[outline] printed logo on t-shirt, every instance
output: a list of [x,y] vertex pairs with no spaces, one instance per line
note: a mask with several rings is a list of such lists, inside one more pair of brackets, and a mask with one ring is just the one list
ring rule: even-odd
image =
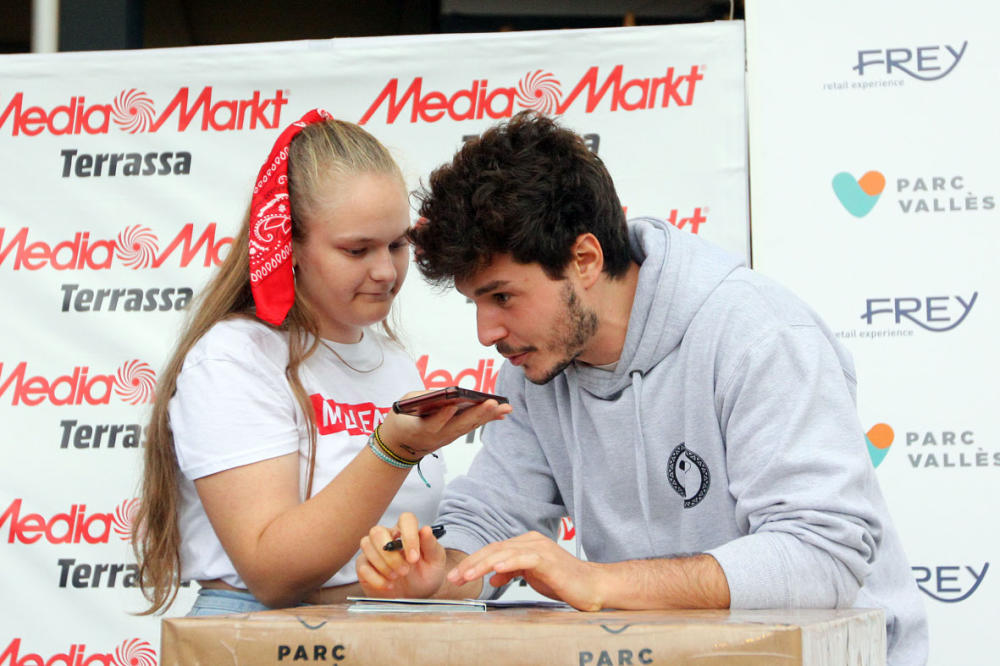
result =
[[710,474],[707,466],[701,457],[686,447],[684,443],[680,443],[671,453],[667,467],[667,475],[671,485],[674,489],[684,500],[684,508],[690,508],[700,503],[707,493],[710,485]]
[[326,435],[345,431],[351,435],[370,435],[376,426],[383,421],[390,408],[377,407],[374,403],[369,402],[356,404],[339,403],[332,399],[325,398],[319,393],[310,395],[314,411],[319,435]]

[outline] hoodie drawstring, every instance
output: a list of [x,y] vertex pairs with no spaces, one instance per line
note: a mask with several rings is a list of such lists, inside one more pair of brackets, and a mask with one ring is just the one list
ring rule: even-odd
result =
[[649,493],[647,469],[645,452],[646,448],[643,434],[641,413],[640,409],[642,385],[642,373],[638,369],[631,373],[633,392],[636,433],[634,451],[639,501],[642,508],[645,531],[649,545],[649,556],[656,556],[657,552],[653,544],[651,532],[652,526],[651,510],[649,504]]
[[[653,543],[651,531],[653,525],[649,500],[649,487],[645,452],[646,448],[643,432],[640,407],[643,383],[641,370],[634,370],[630,376],[632,381],[636,435],[634,443],[634,451],[638,497],[641,506],[645,529],[649,547],[649,556],[656,556],[658,552]],[[583,559],[582,546],[582,498],[583,492],[581,483],[583,459],[577,428],[577,418],[570,418],[573,444],[569,447],[572,452],[573,515],[571,516],[576,533],[575,546],[575,554],[578,559]],[[574,372],[567,372],[571,405],[580,394],[577,379]]]
[[[572,443],[570,447],[572,454],[571,466],[572,470],[573,502],[573,512],[572,519],[575,531],[575,554],[578,559],[583,559],[581,522],[582,512],[582,493],[581,472],[583,460],[577,428],[577,418],[571,416],[572,438]],[[580,394],[580,390],[575,372],[566,372],[569,386],[569,394],[571,401],[571,415],[575,410],[573,403]]]

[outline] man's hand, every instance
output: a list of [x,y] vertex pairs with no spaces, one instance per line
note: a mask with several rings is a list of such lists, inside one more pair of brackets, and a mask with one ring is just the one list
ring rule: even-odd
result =
[[715,558],[707,554],[605,563],[595,563],[579,560],[552,540],[536,532],[529,533],[487,546],[459,562],[447,575],[447,582],[455,586],[492,574],[489,584],[498,587],[520,576],[536,591],[551,598],[564,601],[579,610],[593,611],[605,608],[628,609],[662,609],[729,608],[730,594],[725,574]]
[[580,560],[569,553],[555,542],[537,532],[530,532],[514,538],[488,545],[461,561],[447,576],[448,583],[458,586],[492,573],[489,583],[495,587],[501,586],[520,576],[536,591],[548,597],[566,602],[579,610],[592,611],[604,607],[603,579],[601,566]]

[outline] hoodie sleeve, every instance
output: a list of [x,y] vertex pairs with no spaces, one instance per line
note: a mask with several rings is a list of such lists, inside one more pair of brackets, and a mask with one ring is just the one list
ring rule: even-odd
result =
[[864,434],[857,417],[852,371],[845,371],[830,341],[815,324],[785,325],[769,331],[748,347],[728,380],[724,377],[717,404],[725,440],[730,492],[736,500],[736,521],[747,534],[710,551],[722,567],[730,584],[731,608],[806,607],[851,607],[875,557],[883,529],[875,508],[877,483],[865,449]]
[[[456,477],[446,488],[440,505],[438,521],[446,526],[446,533],[440,541],[447,548],[456,549],[470,554],[491,543],[508,539],[534,530],[553,538],[557,535],[561,517],[567,514],[542,449],[528,421],[528,408],[524,394],[524,378],[510,366],[505,363],[498,378],[498,393],[507,396],[514,409],[504,420],[490,423],[484,430],[482,449],[475,457],[466,475]],[[501,591],[484,584],[481,597],[494,596]]]

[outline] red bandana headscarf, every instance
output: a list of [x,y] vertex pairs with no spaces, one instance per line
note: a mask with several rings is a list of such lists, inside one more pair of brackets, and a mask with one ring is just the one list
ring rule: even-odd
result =
[[249,246],[249,261],[251,288],[258,318],[277,326],[283,322],[294,301],[294,277],[292,267],[291,211],[289,197],[287,169],[290,142],[304,126],[333,117],[328,112],[316,109],[310,111],[283,131],[276,141],[267,160],[260,170],[253,192],[250,215]]

